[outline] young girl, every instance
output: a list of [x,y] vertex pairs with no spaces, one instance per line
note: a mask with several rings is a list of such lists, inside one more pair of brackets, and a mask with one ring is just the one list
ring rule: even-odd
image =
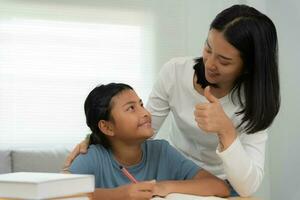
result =
[[[99,199],[150,199],[153,195],[164,196],[173,192],[200,195],[229,196],[229,189],[226,183],[205,171],[188,159],[183,156],[167,142],[163,140],[146,140],[153,135],[153,130],[151,124],[151,115],[143,106],[142,102],[133,89],[129,85],[118,83],[113,83],[106,85],[102,85],[97,87],[91,91],[86,100],[84,105],[87,124],[92,132],[90,140],[91,145],[87,154],[79,155],[73,162],[69,169],[69,173],[90,174],[95,175],[96,187],[94,194],[94,198]],[[127,168],[129,172],[137,179],[136,183],[130,184],[130,178],[123,173],[122,167]]]

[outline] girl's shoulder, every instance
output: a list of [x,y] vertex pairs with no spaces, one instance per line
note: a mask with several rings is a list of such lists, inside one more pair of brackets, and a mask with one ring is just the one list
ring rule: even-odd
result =
[[99,144],[93,145],[95,144],[91,145],[90,145],[88,149],[87,154],[88,155],[92,157],[97,157],[102,156],[100,157],[105,156],[109,156],[109,149],[107,149],[101,145]]

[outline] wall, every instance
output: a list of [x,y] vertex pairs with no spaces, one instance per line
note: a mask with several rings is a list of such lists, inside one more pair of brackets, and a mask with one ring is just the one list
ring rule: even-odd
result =
[[300,176],[299,174],[300,158],[299,154],[300,150],[299,142],[300,138],[299,133],[300,105],[300,91],[298,83],[300,71],[299,64],[300,49],[299,44],[300,26],[300,2],[296,0],[282,1],[284,0],[267,0],[266,7],[267,11],[274,21],[277,27],[279,43],[280,73],[281,84],[282,106],[279,114],[271,129],[270,140],[270,166],[271,196],[271,200],[280,200],[284,199],[291,200],[300,200]]

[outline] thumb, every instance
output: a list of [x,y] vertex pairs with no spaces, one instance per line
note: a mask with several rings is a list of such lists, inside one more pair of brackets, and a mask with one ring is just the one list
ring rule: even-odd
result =
[[218,100],[210,91],[210,86],[206,86],[208,87],[205,87],[204,91],[204,95],[209,102],[212,103],[218,102]]

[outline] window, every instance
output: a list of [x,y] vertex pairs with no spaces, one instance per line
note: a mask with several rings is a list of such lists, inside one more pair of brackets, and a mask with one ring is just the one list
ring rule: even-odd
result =
[[[98,84],[112,82],[125,82],[134,87],[140,96],[145,101],[153,83],[153,68],[144,62],[150,60],[151,49],[147,44],[149,34],[142,23],[133,23],[125,17],[120,21],[110,23],[110,20],[98,22],[86,22],[62,20],[40,19],[21,17],[2,19],[0,23],[0,93],[0,146],[19,146],[64,145],[72,145],[82,140],[86,134],[90,132],[86,125],[83,107],[84,101],[89,92]],[[134,16],[139,20],[144,17],[141,13],[131,13],[130,18]]]

